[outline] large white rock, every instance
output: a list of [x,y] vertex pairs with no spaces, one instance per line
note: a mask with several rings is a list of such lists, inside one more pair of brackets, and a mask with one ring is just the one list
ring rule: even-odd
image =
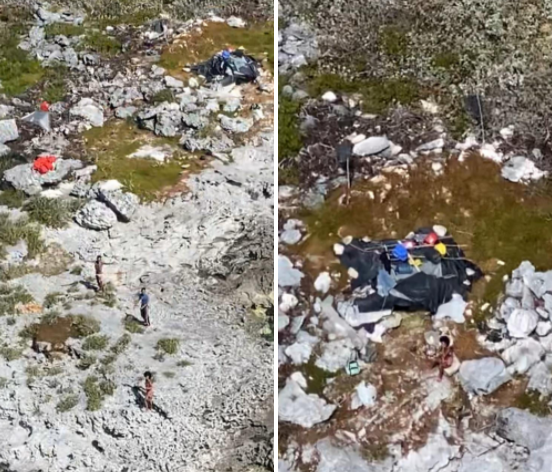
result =
[[[549,441],[552,434],[552,419],[548,418],[539,418],[526,411],[515,408],[507,408],[499,412],[497,419],[497,433],[503,438],[527,448],[532,452],[541,448]],[[532,470],[528,468],[527,471]],[[541,469],[534,469],[540,471]],[[542,469],[544,471],[549,469]]]
[[336,101],[338,97],[337,96],[334,92],[330,91],[327,92],[323,94],[325,95],[322,96],[322,100],[332,103]]
[[465,321],[464,312],[467,306],[467,302],[465,302],[462,296],[458,294],[453,294],[452,299],[448,302],[439,306],[438,310],[434,317],[434,320],[438,320],[451,319],[457,323],[464,323]]
[[389,140],[385,137],[370,137],[365,140],[353,146],[353,154],[363,157],[378,154],[390,148],[390,144]]
[[104,123],[104,115],[102,110],[92,99],[88,98],[83,98],[77,105],[70,110],[70,114],[81,117],[88,121],[92,126],[97,127],[102,127]]
[[98,201],[92,200],[85,205],[76,215],[75,220],[80,226],[90,229],[100,231],[109,229],[117,223],[117,215],[105,205]]
[[375,405],[377,396],[377,391],[374,386],[363,381],[356,387],[355,391],[352,396],[351,403],[351,409],[355,410],[363,406],[371,407]]
[[462,363],[459,372],[459,378],[463,388],[466,392],[481,395],[489,394],[505,383],[512,379],[507,371],[503,361],[501,359],[493,357],[482,358],[482,359],[466,361]]
[[528,374],[529,378],[529,382],[527,386],[527,390],[531,391],[538,391],[543,395],[548,396],[552,394],[552,373],[550,369],[545,362],[539,362],[530,369]]
[[322,353],[315,362],[316,366],[324,370],[334,373],[344,368],[349,361],[354,347],[352,342],[349,338],[344,338],[323,344]]
[[337,407],[327,403],[325,400],[314,394],[306,394],[297,382],[288,379],[287,385],[280,392],[278,396],[278,421],[294,423],[305,428],[310,428],[329,419]]
[[294,365],[299,365],[307,363],[311,357],[313,348],[319,341],[317,337],[309,335],[306,331],[300,331],[297,336],[295,343],[285,349],[285,353],[291,360]]
[[535,331],[539,320],[539,316],[534,310],[519,309],[515,309],[508,318],[507,324],[507,328],[510,335],[515,338],[525,338]]
[[296,296],[290,293],[284,293],[281,298],[281,302],[280,303],[279,308],[283,313],[287,313],[290,310],[297,306],[298,302],[298,300]]
[[548,173],[537,168],[533,161],[522,156],[517,156],[510,159],[503,167],[501,173],[503,178],[513,182],[525,182],[533,180],[539,180],[546,176]]
[[329,273],[327,272],[323,272],[318,275],[318,276],[314,283],[314,286],[317,291],[323,293],[321,294],[325,294],[329,291],[331,284],[331,278]]
[[15,140],[19,138],[18,128],[15,119],[10,119],[6,120],[0,120],[0,144],[4,144]]
[[283,287],[292,287],[300,285],[301,279],[305,276],[299,270],[294,268],[292,262],[285,256],[278,255],[278,286]]
[[282,313],[279,313],[278,316],[278,332],[282,331],[289,325],[290,321],[289,317],[286,315]]
[[508,369],[511,374],[524,374],[534,365],[544,357],[545,351],[542,345],[538,342],[531,338],[527,338],[519,341],[515,344],[505,350],[502,354],[503,359],[509,367]]

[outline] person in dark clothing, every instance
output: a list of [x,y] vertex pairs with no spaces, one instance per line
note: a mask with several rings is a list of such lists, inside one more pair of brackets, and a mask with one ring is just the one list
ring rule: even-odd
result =
[[138,301],[140,305],[140,310],[141,316],[144,322],[144,325],[148,327],[151,325],[149,316],[150,300],[145,288],[142,288],[139,297]]
[[100,292],[104,290],[103,275],[103,264],[102,257],[98,255],[95,265],[95,269],[96,279],[98,286],[98,291],[101,291]]

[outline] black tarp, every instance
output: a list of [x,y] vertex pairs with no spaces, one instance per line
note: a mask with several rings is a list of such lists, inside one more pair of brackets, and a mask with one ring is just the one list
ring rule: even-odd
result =
[[234,82],[238,84],[255,81],[259,75],[258,64],[254,58],[245,54],[241,51],[237,50],[227,54],[224,58],[222,53],[216,54],[208,60],[192,67],[191,70],[196,73],[205,77],[208,83],[221,79],[224,86]]
[[[341,263],[348,268],[354,268],[359,277],[351,280],[351,287],[355,289],[370,286],[377,291],[362,298],[356,298],[354,302],[362,314],[384,309],[425,310],[435,313],[440,305],[450,301],[454,292],[466,297],[474,281],[482,277],[483,273],[475,264],[467,259],[464,253],[451,236],[442,237],[439,241],[446,245],[447,253],[443,257],[433,246],[423,244],[423,239],[432,229],[422,228],[414,233],[411,240],[421,243],[408,251],[412,258],[417,259],[424,265],[418,269],[411,268],[412,274],[400,274],[399,267],[401,263],[393,257],[393,249],[400,241],[394,240],[367,241],[356,239],[345,245],[343,253],[339,257]],[[390,275],[395,284],[385,296],[377,293],[378,274],[383,270]]]

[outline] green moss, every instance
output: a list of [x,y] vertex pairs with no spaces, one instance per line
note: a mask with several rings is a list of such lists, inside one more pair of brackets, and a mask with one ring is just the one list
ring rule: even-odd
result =
[[535,415],[543,417],[549,416],[552,412],[552,409],[549,404],[552,400],[552,396],[542,396],[539,391],[530,390],[521,394],[516,400],[515,407],[526,410]]
[[301,109],[301,103],[295,101],[290,98],[283,95],[282,90],[285,85],[285,80],[281,76],[279,80],[278,119],[278,160],[281,161],[287,158],[296,156],[303,146],[303,140],[300,133],[299,124],[299,113]]
[[[180,181],[182,172],[182,157],[193,156],[176,153],[173,159],[165,163],[160,163],[151,159],[145,159],[129,158],[128,156],[137,151],[143,144],[156,145],[175,145],[175,141],[165,138],[152,137],[149,132],[141,130],[126,122],[120,121],[114,121],[101,128],[94,128],[84,133],[85,146],[98,168],[93,177],[94,182],[102,180],[115,179],[121,182],[127,190],[136,194],[144,201],[152,201],[159,198],[160,192],[175,185]],[[192,158],[185,161],[190,164],[192,171],[197,164]]]
[[327,385],[329,379],[335,378],[338,374],[329,372],[316,366],[315,362],[316,360],[316,356],[312,356],[308,363],[303,366],[302,371],[307,381],[307,393],[312,394],[322,395],[324,390]]
[[385,54],[393,58],[405,58],[408,54],[409,41],[406,31],[396,26],[387,26],[381,29],[379,38],[381,47]]
[[389,449],[387,444],[380,442],[372,442],[367,446],[361,447],[360,452],[363,458],[369,463],[380,462],[384,461],[389,455]]
[[0,24],[0,81],[3,87],[2,92],[8,95],[19,95],[40,81],[44,74],[44,70],[37,59],[33,59],[29,54],[18,47],[21,38],[18,36],[24,32],[24,28],[20,26],[12,24]]
[[158,341],[156,346],[157,350],[169,355],[173,355],[177,353],[179,349],[179,340],[174,338],[163,338]]
[[93,335],[86,338],[82,344],[82,348],[87,351],[92,350],[98,351],[103,350],[106,348],[109,342],[109,337],[105,335]]
[[121,52],[122,48],[121,42],[117,39],[99,31],[93,31],[86,34],[81,43],[79,48],[97,53],[106,56],[111,57]]
[[311,95],[316,96],[320,96],[329,90],[348,94],[357,93],[361,95],[363,102],[362,107],[365,112],[383,114],[387,109],[393,105],[399,104],[407,106],[412,104],[427,96],[427,91],[413,80],[408,78],[370,79],[345,80],[337,74],[321,74],[315,76],[310,79],[309,84]]
[[45,34],[47,38],[48,38],[60,35],[71,37],[80,36],[84,34],[85,30],[84,26],[65,23],[53,23],[55,24],[46,25],[44,29]]
[[78,395],[67,395],[57,404],[56,409],[59,412],[65,412],[69,411],[78,405],[79,401],[79,399]]

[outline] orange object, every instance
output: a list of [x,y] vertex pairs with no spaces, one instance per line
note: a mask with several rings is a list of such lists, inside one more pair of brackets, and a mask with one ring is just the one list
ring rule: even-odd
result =
[[53,170],[54,170],[54,164],[57,159],[54,155],[44,155],[38,157],[34,162],[33,169],[41,174],[45,174]]
[[438,241],[439,238],[438,237],[436,233],[433,232],[428,234],[424,241],[424,244],[431,245],[435,245]]
[[44,101],[43,101],[40,106],[40,110],[44,112],[48,112],[49,110],[49,106],[48,102]]

